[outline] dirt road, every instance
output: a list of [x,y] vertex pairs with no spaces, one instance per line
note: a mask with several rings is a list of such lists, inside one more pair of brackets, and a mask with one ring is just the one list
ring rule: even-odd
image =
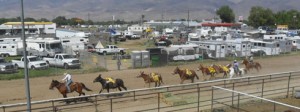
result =
[[[107,77],[120,78],[125,81],[125,85],[130,89],[144,88],[144,84],[143,79],[137,78],[136,77],[141,71],[145,71],[146,73],[153,72],[157,72],[161,73],[166,86],[167,85],[172,85],[179,84],[180,80],[178,75],[172,75],[173,69],[174,71],[175,66],[164,66],[166,67],[149,68],[137,69],[133,69],[117,71],[113,71],[97,73],[87,74],[73,74],[73,80],[85,83],[86,86],[94,91],[90,92],[86,92],[86,94],[95,94],[99,92],[100,87],[101,87],[99,83],[93,83],[94,78],[98,76],[98,74],[102,74],[103,77]],[[274,73],[278,72],[295,71],[300,70],[300,55],[295,55],[291,56],[283,56],[273,57],[265,59],[256,59],[254,60],[260,62],[263,67],[261,71],[257,72],[254,70],[250,71],[247,75],[253,76],[258,75]],[[26,102],[26,100],[24,80],[18,80],[0,81],[0,86],[1,90],[0,93],[0,104],[9,104],[13,103]],[[59,76],[46,77],[34,78],[30,79],[30,88],[32,100],[33,101],[49,99],[60,98],[63,96],[56,90],[49,90],[49,86],[52,79],[56,80],[60,80],[63,78],[63,74]],[[200,63],[196,63],[184,65],[178,66],[182,68],[196,69]],[[227,64],[231,62],[226,61],[219,61],[213,63],[217,64]],[[195,81],[203,81],[202,73],[201,75],[200,72],[197,72],[201,79]],[[68,94],[68,96],[77,96],[77,93],[71,93],[73,94]],[[217,77],[223,77],[220,73]],[[190,81],[186,81],[183,83],[190,83]],[[212,63],[208,63],[207,65],[212,64]],[[245,67],[242,64],[241,67]]]

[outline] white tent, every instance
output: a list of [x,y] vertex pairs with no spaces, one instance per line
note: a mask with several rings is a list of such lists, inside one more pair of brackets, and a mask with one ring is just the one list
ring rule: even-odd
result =
[[98,41],[97,45],[95,47],[96,49],[100,48],[104,48],[104,47],[101,42],[102,41]]

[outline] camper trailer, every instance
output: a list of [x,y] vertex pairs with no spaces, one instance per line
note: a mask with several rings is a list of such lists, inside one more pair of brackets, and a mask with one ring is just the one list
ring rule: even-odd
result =
[[[45,57],[51,57],[55,55],[57,53],[62,53],[63,49],[60,40],[57,40],[53,38],[29,38],[26,40],[28,53],[29,55],[33,55]],[[19,48],[24,46],[22,45],[21,45],[17,47],[19,47]]]
[[16,43],[11,42],[8,42],[4,43],[0,43],[0,56],[3,57],[12,56],[16,56],[21,53],[17,52],[19,51],[18,48],[18,44]]
[[251,52],[255,52],[260,50],[264,51],[264,54],[262,55],[278,55],[280,53],[279,42],[277,41],[268,42],[260,40],[250,40],[251,44]]
[[63,45],[65,45],[71,43],[71,44],[78,43],[84,43],[82,44],[87,45],[89,43],[89,39],[88,38],[78,37],[70,37],[68,38],[61,38],[59,39]]

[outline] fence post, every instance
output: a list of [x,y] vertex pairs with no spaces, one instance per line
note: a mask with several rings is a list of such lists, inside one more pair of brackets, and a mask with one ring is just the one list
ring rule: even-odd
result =
[[198,91],[198,101],[197,112],[200,112],[200,106],[199,108],[200,104],[200,89],[201,88],[197,87]]
[[214,87],[212,87],[212,93],[211,98],[212,96],[211,101],[211,111],[213,111],[214,99]]
[[240,103],[239,105],[240,101],[240,93],[238,93],[238,100],[237,109],[238,107],[237,112],[239,112],[240,108],[239,107]]
[[288,85],[286,98],[290,97],[289,96],[289,92],[290,84],[291,75],[291,71],[289,77],[288,81]]
[[95,111],[98,112],[99,111],[97,107],[98,103],[97,102],[97,96],[95,96]]
[[[264,78],[262,84],[261,97],[263,98],[264,86]],[[262,100],[261,101],[262,103]]]
[[[233,91],[232,94],[232,107],[234,104],[234,93]],[[232,90],[234,91],[235,83],[233,83],[233,87]]]
[[110,108],[111,112],[113,112],[113,106],[112,108],[113,103],[112,102],[112,98],[110,98]]
[[292,96],[294,96],[294,88],[296,87],[293,87],[292,90]]
[[276,105],[277,104],[273,103],[274,110],[272,111],[275,112],[276,112]]
[[158,91],[158,112],[160,112],[160,93]]
[[5,107],[3,105],[2,109],[3,107],[3,112],[5,112]]
[[56,112],[57,110],[54,105],[53,99],[52,102],[51,100],[53,112]]
[[136,101],[136,95],[134,94],[136,94],[134,90],[133,92],[134,96],[134,101]]

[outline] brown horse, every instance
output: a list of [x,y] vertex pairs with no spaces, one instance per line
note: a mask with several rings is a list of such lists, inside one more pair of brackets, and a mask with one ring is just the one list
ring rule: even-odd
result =
[[188,70],[186,69],[182,70],[178,67],[176,67],[173,73],[173,75],[178,74],[179,74],[180,78],[181,78],[181,82],[180,83],[182,84],[184,80],[191,79],[191,83],[195,82],[194,81],[195,76],[199,81],[199,78],[194,70]]
[[[68,97],[67,96],[68,91],[65,83],[62,83],[56,80],[52,80],[51,84],[50,85],[49,89],[53,89],[55,87],[57,88],[59,92],[63,95],[64,98]],[[80,94],[79,95],[79,96],[84,95],[86,94],[82,91],[84,89],[88,91],[92,91],[92,90],[86,87],[83,83],[79,82],[73,82],[75,83],[71,83],[70,86],[70,93],[75,91]],[[68,100],[67,103],[69,103]]]
[[246,59],[244,59],[242,63],[244,64],[247,71],[250,71],[248,70],[255,68],[258,72],[260,68],[261,69],[262,69],[262,65],[261,67],[260,63],[256,62],[251,63]]
[[223,78],[226,78],[229,72],[229,69],[231,65],[229,64],[225,66],[221,65],[217,65],[214,64],[210,66],[213,67],[216,71],[217,74],[222,73],[223,73]]
[[206,75],[210,75],[211,76],[210,79],[215,77],[216,72],[217,73],[215,69],[212,67],[204,67],[201,63],[199,67],[198,66],[198,71],[201,70],[204,77],[205,79]]
[[155,87],[159,87],[162,83],[163,85],[163,81],[162,78],[160,74],[156,73],[145,74],[143,70],[142,72],[139,73],[141,74],[136,77],[138,78],[142,77],[144,80],[146,86],[147,82],[149,85],[149,89],[150,87],[150,83],[154,82],[155,83]]

